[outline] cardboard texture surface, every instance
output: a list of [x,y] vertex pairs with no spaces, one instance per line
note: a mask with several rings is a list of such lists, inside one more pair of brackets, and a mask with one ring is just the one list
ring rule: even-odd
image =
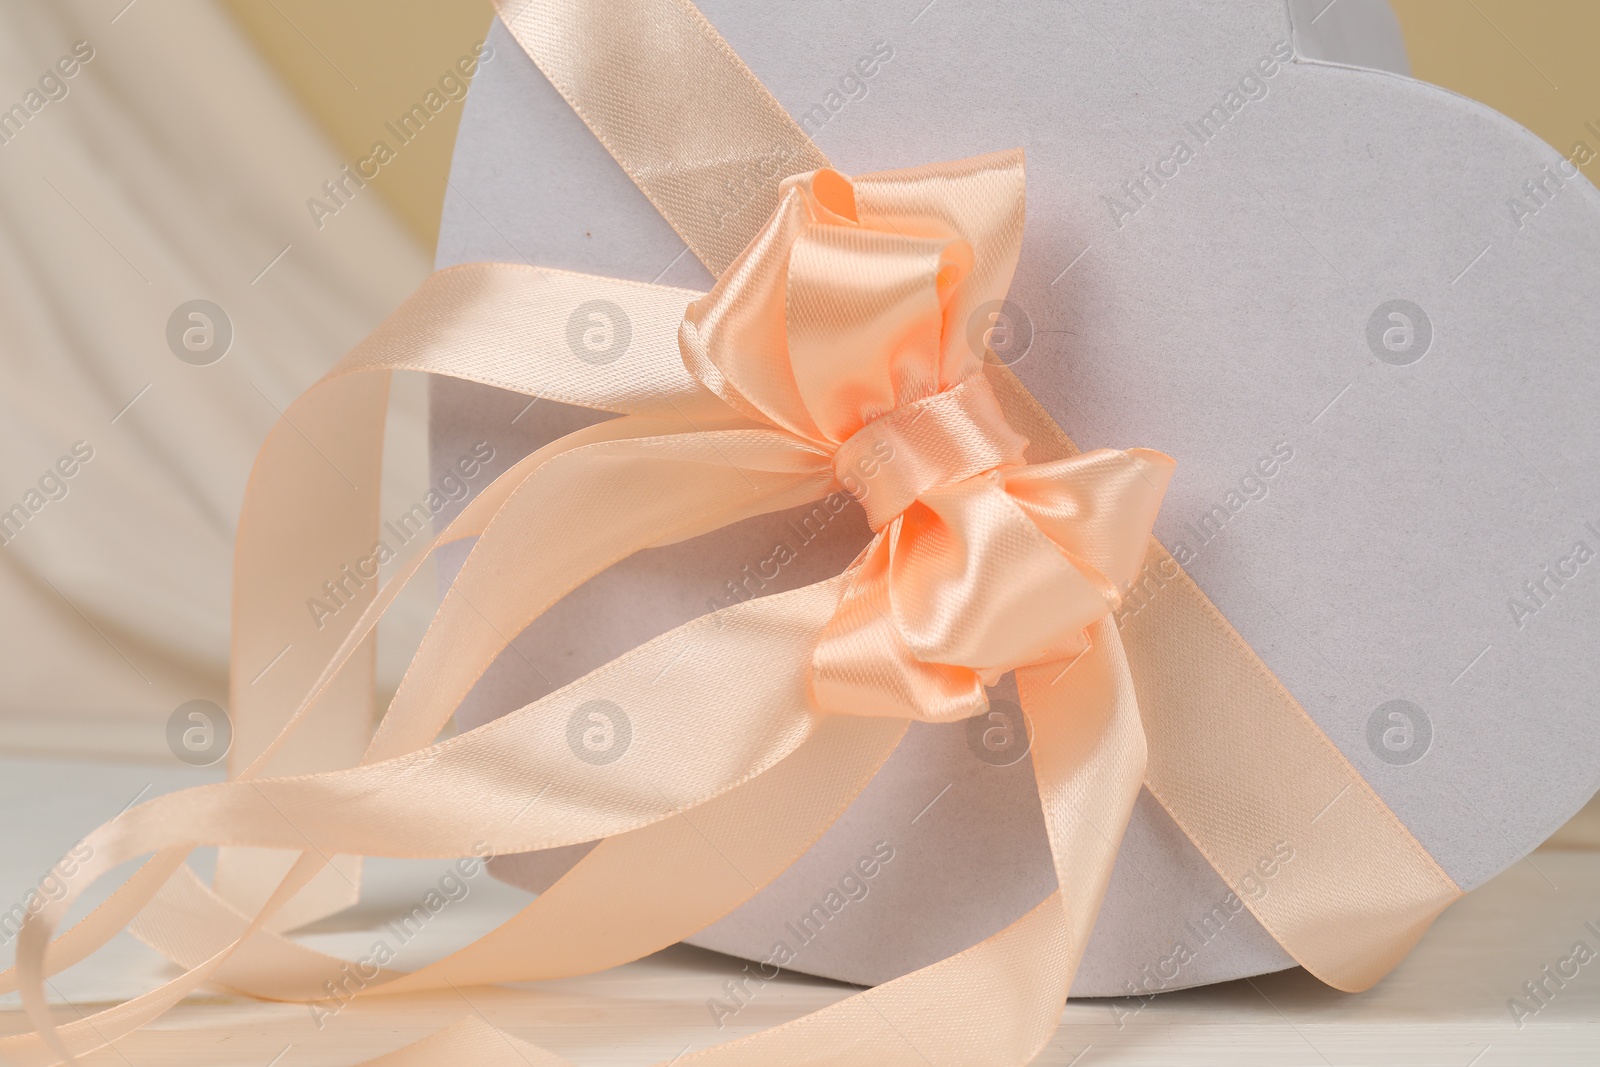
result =
[[[1452,878],[1471,889],[1519,858],[1565,821],[1600,785],[1600,721],[1592,707],[1600,597],[1600,423],[1600,194],[1535,136],[1479,104],[1400,76],[1309,61],[1398,62],[1386,7],[1347,0],[1312,26],[1301,3],[861,3],[753,4],[704,0],[699,7],[841,171],[860,173],[1024,145],[1028,163],[1028,232],[1003,323],[1017,374],[1082,448],[1143,445],[1173,454],[1179,466],[1155,533]],[[1026,758],[1006,766],[962,725],[918,726],[846,815],[790,872],[692,942],[759,961],[780,938],[798,951],[794,969],[860,983],[878,983],[974,943],[1026,912],[1054,881]],[[706,289],[712,279],[499,25],[464,110],[437,262],[515,261]],[[782,513],[631,559],[583,586],[522,635],[476,688],[458,717],[468,727],[524,705],[647,639],[727,601],[731,582],[765,595],[837,574],[868,537],[854,507],[819,528]],[[1074,995],[1114,995],[1203,984],[1292,965],[1147,793],[1136,808]],[[479,387],[437,380],[431,422],[436,473],[488,440],[494,471],[596,416]],[[868,886],[807,940],[789,932],[862,856],[893,849]],[[581,856],[582,848],[499,860],[498,873],[537,890]],[[796,557],[769,579],[760,568],[781,541]],[[862,78],[858,59],[891,50]],[[442,559],[447,582],[465,551]]]

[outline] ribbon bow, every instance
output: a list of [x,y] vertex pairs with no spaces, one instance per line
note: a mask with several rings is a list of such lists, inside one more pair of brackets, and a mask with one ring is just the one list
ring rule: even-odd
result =
[[1173,464],[1169,457],[1149,450],[1104,451],[1029,466],[1024,455],[1028,442],[1009,425],[984,371],[982,311],[1003,297],[1019,250],[1024,182],[1020,151],[872,176],[854,182],[826,167],[785,180],[773,218],[707,295],[689,305],[679,336],[688,372],[738,414],[788,433],[802,449],[830,457],[836,481],[861,502],[877,535],[852,566],[840,607],[821,635],[812,663],[813,695],[822,711],[944,721],[978,715],[988,707],[983,688],[1019,666],[1075,659],[1089,644],[1084,629],[1113,610],[1140,565]]

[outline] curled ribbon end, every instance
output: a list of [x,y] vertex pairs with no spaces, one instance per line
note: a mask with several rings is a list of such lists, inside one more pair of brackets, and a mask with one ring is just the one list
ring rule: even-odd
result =
[[[852,224],[860,224],[854,187],[850,179],[832,168],[822,168],[810,174],[810,189],[817,204],[829,213]],[[801,179],[808,177],[802,174]]]
[[[1164,478],[1169,480],[1176,467],[1176,460],[1169,455],[1158,450],[1136,447],[1124,450],[1126,455],[1158,473]],[[1164,480],[1161,486],[1165,487],[1166,483]]]

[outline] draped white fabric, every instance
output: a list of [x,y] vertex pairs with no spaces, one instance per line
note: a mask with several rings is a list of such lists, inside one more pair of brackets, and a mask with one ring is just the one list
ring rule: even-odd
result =
[[[163,724],[175,706],[197,696],[224,702],[232,541],[246,477],[261,440],[281,410],[428,274],[427,258],[369,188],[318,231],[304,203],[345,165],[220,7],[198,0],[0,4],[0,388],[0,516],[0,669],[0,750],[164,753]],[[385,496],[403,509],[424,496],[423,390],[399,382],[391,435],[407,451],[386,466]],[[167,321],[179,305],[200,297],[225,310],[235,335],[226,357],[207,367],[183,362],[168,347]],[[421,633],[432,583],[421,582],[422,600],[396,628]]]

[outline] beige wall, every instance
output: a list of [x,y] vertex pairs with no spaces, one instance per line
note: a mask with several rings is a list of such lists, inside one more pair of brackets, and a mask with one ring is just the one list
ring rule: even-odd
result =
[[[384,136],[384,124],[408,109],[460,55],[482,38],[493,14],[488,0],[225,0],[225,5],[349,161],[368,155],[373,141]],[[1600,154],[1600,133],[1584,128],[1589,121],[1600,131],[1600,0],[1393,0],[1416,76],[1486,103],[1522,123],[1566,154],[1581,139]],[[452,103],[379,174],[375,187],[425,248],[433,249],[460,106]],[[1583,167],[1591,180],[1600,180],[1599,158]]]
[[[1592,152],[1600,153],[1600,4],[1592,0],[1390,0],[1400,22],[1415,76],[1476,99],[1515,119],[1571,158],[1574,144],[1582,140]],[[1600,156],[1585,164],[1577,160],[1591,181],[1600,182]]]
[[[493,14],[488,0],[225,0],[225,6],[331,139],[339,155],[351,163],[369,155],[374,140],[394,141],[384,125],[409,110],[473,44],[483,39]],[[373,185],[430,254],[436,241],[439,216],[461,104],[450,102],[413,141],[397,149],[395,159],[382,167]]]

